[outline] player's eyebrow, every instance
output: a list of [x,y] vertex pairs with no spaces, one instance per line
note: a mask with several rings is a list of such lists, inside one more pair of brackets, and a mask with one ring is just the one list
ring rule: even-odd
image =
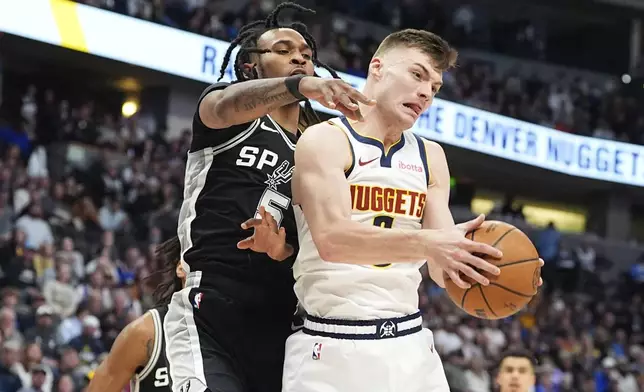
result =
[[431,74],[430,73],[428,69],[425,66],[418,62],[415,62],[413,65],[418,67],[422,69],[423,72],[427,75]]
[[[283,39],[275,42],[272,46],[276,46],[281,44],[289,47],[293,47],[296,46],[293,41],[292,41],[288,39]],[[309,45],[305,43],[304,43],[300,45],[303,50],[309,50],[311,49]]]
[[[416,62],[412,65],[417,66],[422,69],[422,70],[425,74],[426,75],[430,75],[430,71],[423,65],[420,63]],[[443,86],[443,82],[441,81],[436,81],[434,84],[435,86],[439,88]]]

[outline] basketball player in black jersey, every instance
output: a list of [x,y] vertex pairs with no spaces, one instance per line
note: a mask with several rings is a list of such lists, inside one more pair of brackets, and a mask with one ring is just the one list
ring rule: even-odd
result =
[[185,281],[185,274],[179,262],[180,252],[179,239],[176,237],[160,245],[157,251],[157,255],[163,262],[164,268],[158,273],[164,277],[164,282],[159,285],[155,291],[158,305],[124,328],[118,336],[107,357],[96,370],[90,382],[88,392],[121,392],[130,381],[130,392],[170,392],[171,390],[165,351],[165,341],[163,331],[163,321],[167,312],[167,306],[173,293],[182,289]]
[[[297,232],[291,204],[291,180],[297,132],[319,121],[307,100],[313,99],[354,119],[361,119],[357,103],[372,104],[370,100],[338,78],[314,78],[314,64],[329,69],[318,61],[316,43],[301,22],[282,27],[278,22],[279,12],[288,8],[300,11],[312,11],[292,3],[281,3],[265,20],[254,22],[242,28],[228,50],[222,68],[222,77],[235,46],[239,45],[239,51],[233,61],[237,81],[231,84],[218,83],[208,87],[201,95],[193,121],[191,146],[186,167],[184,198],[178,224],[182,265],[188,275],[185,289],[173,296],[165,321],[166,349],[173,391],[192,392],[280,392],[285,339],[290,335],[296,302],[293,291],[292,262],[297,249]],[[255,234],[250,239],[240,223],[251,217],[267,218],[269,214],[275,219],[274,227],[281,229],[279,246],[264,247]]]

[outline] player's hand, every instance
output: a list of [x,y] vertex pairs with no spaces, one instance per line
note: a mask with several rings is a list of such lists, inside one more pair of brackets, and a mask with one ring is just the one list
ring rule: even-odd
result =
[[[539,287],[543,285],[543,280],[541,276],[539,279],[538,285]],[[543,267],[545,263],[543,259],[539,258],[540,266],[541,267]]]
[[358,103],[360,103],[371,106],[375,104],[375,100],[369,99],[360,92],[344,81],[339,79],[332,79],[316,77],[305,77],[300,80],[299,89],[300,93],[306,97],[317,101],[325,107],[339,111],[348,118],[359,121],[364,120],[360,111]]
[[489,280],[478,271],[486,272],[496,275],[500,275],[500,269],[482,258],[487,255],[496,258],[502,258],[502,252],[488,244],[473,241],[466,238],[466,233],[476,229],[485,221],[485,216],[480,214],[477,218],[454,226],[450,228],[434,231],[432,238],[429,259],[438,265],[456,285],[464,289],[470,288],[471,284],[466,282],[461,278],[460,273],[483,285],[489,285]]
[[241,227],[246,230],[253,228],[254,232],[252,236],[238,242],[237,247],[240,249],[249,249],[259,253],[265,253],[274,260],[281,261],[292,255],[294,251],[293,247],[286,243],[286,232],[284,228],[278,228],[277,223],[271,214],[266,212],[263,206],[259,210],[259,214],[260,218],[252,218],[242,223]]

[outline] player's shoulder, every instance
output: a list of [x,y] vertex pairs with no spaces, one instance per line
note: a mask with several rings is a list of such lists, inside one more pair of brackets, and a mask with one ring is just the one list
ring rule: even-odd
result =
[[298,147],[303,142],[306,144],[311,143],[313,144],[318,143],[329,144],[340,138],[346,138],[345,134],[341,126],[339,126],[336,119],[329,119],[329,120],[318,123],[307,128],[302,134],[298,140]]
[[198,101],[199,103],[209,94],[213,92],[222,90],[231,85],[231,83],[227,82],[217,82],[206,87],[202,92],[200,96]]
[[419,136],[419,140],[424,144],[426,152],[427,152],[428,158],[443,158],[444,160],[445,154],[444,150],[439,143],[427,139]]
[[297,146],[295,153],[296,166],[306,162],[317,162],[316,166],[321,162],[335,166],[335,162],[340,166],[346,166],[348,160],[352,159],[352,148],[345,132],[331,121],[325,121],[307,128],[302,134],[298,140]]
[[157,323],[156,318],[159,314],[155,315],[152,309],[128,324],[121,333],[126,339],[134,341],[142,341],[150,338],[154,338],[156,325]]

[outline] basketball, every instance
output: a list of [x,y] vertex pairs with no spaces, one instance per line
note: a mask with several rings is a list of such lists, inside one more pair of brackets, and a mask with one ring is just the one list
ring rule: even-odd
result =
[[532,242],[522,231],[507,223],[498,221],[485,221],[479,228],[466,234],[466,238],[491,245],[503,252],[503,256],[500,260],[488,256],[483,258],[501,269],[498,277],[488,273],[482,273],[491,283],[487,286],[483,286],[467,277],[463,276],[464,280],[473,285],[468,289],[461,289],[445,274],[445,284],[448,295],[453,302],[468,314],[478,318],[487,319],[501,319],[512,315],[518,312],[528,304],[537,292],[541,269],[538,252]]

